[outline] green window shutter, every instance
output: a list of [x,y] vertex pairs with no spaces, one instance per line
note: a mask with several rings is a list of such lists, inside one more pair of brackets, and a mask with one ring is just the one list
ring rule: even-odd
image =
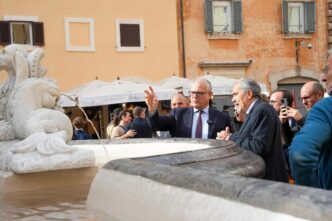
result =
[[0,45],[6,45],[11,44],[11,40],[10,27],[10,22],[6,21],[0,21]]
[[212,0],[205,0],[205,6],[204,4],[205,8],[204,6],[205,12],[205,31],[209,33],[212,33],[213,31],[213,19],[212,4]]
[[288,33],[289,32],[288,25],[288,3],[284,0],[283,0],[282,7],[282,23],[283,21],[282,25],[283,31],[284,33]]
[[305,32],[308,33],[312,33],[316,31],[315,21],[316,17],[315,12],[315,2],[305,2],[304,6],[305,20]]
[[242,31],[242,4],[241,0],[232,1],[232,6],[231,4],[232,12],[233,26],[233,30],[231,30],[235,33],[241,33]]

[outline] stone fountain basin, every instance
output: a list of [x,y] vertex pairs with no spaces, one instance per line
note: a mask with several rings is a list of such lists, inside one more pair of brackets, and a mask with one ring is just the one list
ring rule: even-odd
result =
[[[65,187],[71,187],[79,185],[89,185],[99,169],[109,161],[120,159],[144,158],[144,160],[161,164],[176,165],[180,167],[186,167],[199,168],[224,173],[248,176],[259,177],[263,176],[264,172],[264,164],[263,160],[250,152],[242,150],[229,141],[189,139],[174,138],[176,139],[139,139],[117,140],[102,140],[103,145],[97,140],[73,141],[70,144],[79,148],[80,152],[89,153],[93,161],[81,168],[70,168],[70,164],[65,166],[53,167],[46,163],[43,167],[31,166],[38,168],[38,172],[32,172],[21,174],[8,171],[0,171],[0,193],[8,193],[22,191],[32,191],[50,188]],[[7,146],[13,144],[10,141]]]
[[[99,170],[108,162],[114,162],[121,160],[129,159],[146,160],[145,162],[175,165],[176,164],[180,167],[187,167],[212,169],[221,173],[227,171],[232,174],[262,176],[263,161],[250,152],[243,151],[235,146],[232,142],[225,142],[213,140],[171,139],[166,140],[154,139],[131,139],[127,140],[102,140],[103,146],[98,140],[80,141],[73,141],[70,143],[80,149],[80,152],[91,153],[92,155],[90,159],[94,159],[93,165],[80,168],[70,168],[66,163],[66,168],[61,164],[58,169],[48,165],[41,167],[31,165],[36,168],[44,168],[44,171],[23,173],[19,174],[9,171],[0,171],[0,195],[1,201],[0,206],[19,208],[22,213],[21,216],[26,218],[26,211],[31,211],[31,207],[37,203],[44,205],[53,205],[53,201],[76,202],[77,199],[85,201],[87,197],[92,181]],[[15,141],[1,145],[3,157],[10,155],[5,149],[10,147]],[[241,155],[246,156],[242,160],[238,160],[238,166],[234,166],[230,158],[240,159]],[[250,165],[247,169],[239,170],[242,164]],[[260,170],[255,170],[255,161],[259,166]],[[251,163],[249,158],[256,158]],[[209,161],[209,165],[203,163]],[[5,214],[10,216],[10,212]],[[35,202],[32,206],[31,202]]]
[[[187,145],[201,144],[207,146],[203,149],[183,151],[155,156],[114,160],[109,162],[99,170],[90,188],[87,203],[88,210],[101,220],[116,221],[175,221],[191,221],[195,220],[224,221],[236,221],[240,220],[253,221],[279,220],[296,221],[318,220],[329,221],[332,216],[332,193],[329,191],[257,179],[255,179],[264,175],[264,161],[256,155],[239,148],[231,142],[223,142],[212,140],[172,139],[168,140],[149,140],[158,147],[160,143],[174,145],[183,142]],[[144,145],[144,140],[139,141]]]

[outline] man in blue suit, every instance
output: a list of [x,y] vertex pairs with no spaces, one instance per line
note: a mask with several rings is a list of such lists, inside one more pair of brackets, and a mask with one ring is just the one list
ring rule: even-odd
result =
[[190,93],[191,107],[183,108],[176,108],[172,110],[169,116],[159,116],[157,110],[158,100],[154,92],[152,87],[145,91],[146,101],[149,111],[149,120],[154,129],[163,131],[170,130],[173,137],[196,138],[211,139],[215,139],[218,131],[223,130],[227,127],[230,127],[231,120],[229,116],[209,106],[209,102],[212,96],[212,87],[209,81],[203,78],[200,78],[193,83]]
[[260,156],[264,159],[266,168],[264,179],[284,182],[288,182],[285,159],[281,139],[279,118],[276,112],[272,106],[260,100],[261,92],[260,86],[254,81],[250,79],[240,79],[237,84],[233,88],[232,94],[233,96],[232,101],[239,112],[246,113],[246,117],[242,125],[238,131],[232,134],[227,130],[219,132],[217,139],[226,140],[232,140],[242,148],[253,152]]
[[[289,156],[292,173],[296,184],[332,190],[332,96],[321,100],[312,107],[309,113],[304,126],[297,134],[294,138],[289,149]],[[326,88],[330,95],[332,95],[332,51],[329,51],[329,55],[326,66],[324,70],[326,75]]]

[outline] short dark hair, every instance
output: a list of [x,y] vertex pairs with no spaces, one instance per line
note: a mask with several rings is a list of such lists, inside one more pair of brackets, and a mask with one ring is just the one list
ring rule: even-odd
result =
[[140,106],[136,106],[135,108],[134,106],[133,113],[134,118],[137,117],[139,117],[142,113],[146,111],[146,109]]
[[131,113],[127,110],[124,110],[120,111],[120,112],[116,117],[114,120],[114,126],[120,125],[119,124],[122,119],[122,117],[126,116]]
[[84,118],[80,116],[78,116],[74,118],[73,121],[73,126],[76,128],[81,129],[79,128],[84,128],[86,126],[86,122]]
[[285,99],[283,98],[287,99],[288,104],[290,107],[293,103],[293,97],[289,91],[285,89],[278,89],[274,90],[271,94],[271,95],[277,92],[281,92],[282,94],[282,99]]

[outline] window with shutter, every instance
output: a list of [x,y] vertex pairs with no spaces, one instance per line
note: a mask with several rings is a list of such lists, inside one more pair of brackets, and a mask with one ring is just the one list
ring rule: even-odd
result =
[[242,32],[242,4],[241,0],[205,0],[204,6],[205,20],[205,30],[209,35],[209,39],[220,38],[238,38],[234,34]]
[[131,52],[140,51],[144,51],[144,28],[143,24],[144,24],[143,20],[123,20],[117,19],[116,22],[116,40],[117,46],[116,44],[117,51],[123,51],[121,52],[128,51],[126,52],[133,51]]
[[302,1],[283,0],[282,7],[282,12],[283,22],[282,24],[283,28],[283,32],[290,36],[298,37],[298,35],[309,34],[315,32],[316,28],[315,13],[315,1],[306,1],[300,2]]
[[21,21],[0,21],[0,44],[4,45],[13,44],[39,45],[44,45],[44,40],[43,23],[39,22]]

